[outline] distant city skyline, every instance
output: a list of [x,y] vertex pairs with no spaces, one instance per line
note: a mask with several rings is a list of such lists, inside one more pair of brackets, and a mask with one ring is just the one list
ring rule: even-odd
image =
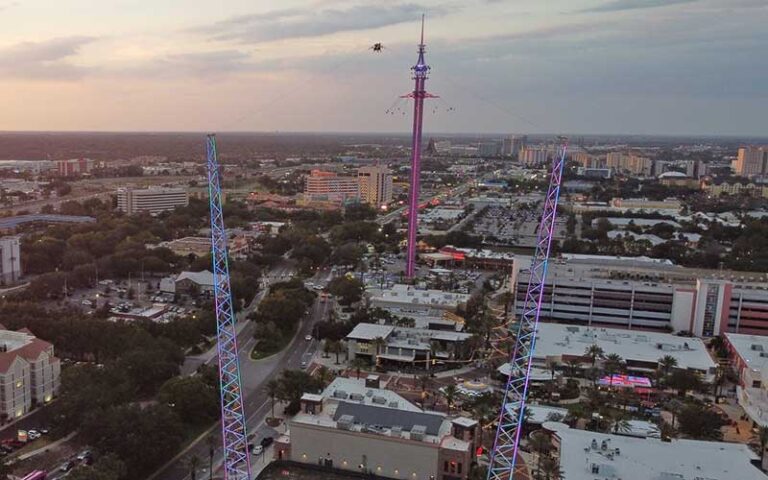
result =
[[[572,134],[767,135],[764,112],[768,110],[768,64],[761,61],[768,49],[768,3],[761,0],[499,0],[373,2],[354,0],[264,0],[257,3],[244,0],[166,2],[70,0],[0,0],[0,130],[115,131],[237,131],[408,132],[411,112],[404,102],[387,114],[387,109],[412,88],[409,68],[415,59],[421,12],[427,14],[426,41],[432,72],[429,89],[442,97],[428,102],[425,112],[425,133],[567,132]],[[379,54],[368,49],[377,41],[387,47]]]

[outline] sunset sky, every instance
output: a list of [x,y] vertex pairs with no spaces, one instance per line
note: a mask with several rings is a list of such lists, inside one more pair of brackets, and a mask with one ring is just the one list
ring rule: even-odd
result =
[[[373,1],[327,0],[0,0],[0,130],[201,131],[407,131],[411,114],[403,100],[394,115],[385,110],[412,87],[409,68],[415,62],[421,12],[427,14],[427,62],[433,67],[427,88],[442,98],[428,102],[425,130],[429,132],[708,134],[768,135],[768,0],[757,0],[381,0]],[[379,55],[367,48],[377,41],[388,47]]]

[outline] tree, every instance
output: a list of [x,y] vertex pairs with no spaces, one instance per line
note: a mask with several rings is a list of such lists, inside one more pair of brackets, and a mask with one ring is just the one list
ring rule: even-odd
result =
[[340,276],[332,279],[328,284],[327,288],[330,293],[336,296],[340,304],[348,306],[358,301],[362,298],[363,286],[361,282],[355,278],[350,278],[346,276]]
[[615,353],[605,356],[604,369],[610,380],[610,385],[612,388],[613,379],[613,375],[622,371],[624,365],[624,361],[621,356]]
[[377,337],[375,338],[374,338],[372,343],[376,350],[376,354],[377,356],[381,354],[382,353],[382,349],[386,347],[387,343],[385,339],[381,337]]
[[594,367],[598,359],[602,359],[604,356],[604,351],[598,344],[593,344],[585,349],[585,355],[590,358],[592,367]]
[[103,455],[89,468],[79,468],[75,469],[68,474],[67,478],[71,480],[121,480],[125,478],[127,472],[124,462],[115,454],[110,453]]
[[560,467],[558,460],[550,456],[546,456],[540,463],[540,472],[543,476],[544,480],[560,480],[564,478],[564,471]]
[[350,366],[356,371],[356,378],[360,378],[361,369],[366,368],[370,365],[369,364],[364,358],[360,357],[357,357],[352,361]]
[[159,397],[161,401],[173,409],[185,423],[196,425],[206,424],[216,419],[219,414],[219,402],[216,387],[208,384],[199,376],[191,377],[175,377],[167,381],[160,389]]
[[568,376],[572,378],[576,376],[581,364],[581,362],[575,359],[569,359],[566,363],[568,371]]
[[724,423],[721,417],[714,411],[695,405],[688,405],[681,410],[678,420],[680,432],[695,439],[712,440],[720,440],[722,437],[721,427]]
[[275,418],[274,408],[275,406],[275,401],[279,395],[281,386],[278,380],[273,378],[268,381],[265,386],[265,392],[270,399],[271,403],[271,410],[272,418]]
[[675,370],[669,378],[669,386],[677,390],[679,396],[685,396],[688,391],[700,389],[701,385],[701,380],[699,376],[696,372],[685,370]]
[[[209,480],[213,480],[213,466],[215,451],[216,440],[214,436],[211,435],[207,437],[207,441],[209,456]],[[273,415],[274,418],[274,412]]]
[[673,368],[677,367],[678,363],[677,359],[670,355],[666,355],[658,359],[658,364],[663,374],[663,378],[666,379],[670,373]]
[[448,413],[450,414],[455,401],[458,395],[458,390],[455,384],[451,384],[443,388],[442,392],[444,397],[445,397],[448,408]]
[[329,384],[330,384],[334,377],[333,373],[325,366],[320,366],[316,372],[317,379],[318,379],[322,388],[324,388]]
[[549,436],[542,432],[538,431],[531,434],[529,441],[529,445],[532,450],[537,453],[538,459],[537,458],[536,476],[541,470],[544,455],[547,455],[552,448],[552,445]]
[[551,377],[551,381],[554,381],[554,377],[556,372],[557,367],[559,366],[559,362],[556,360],[547,360],[546,364],[550,372]]
[[340,364],[339,358],[339,354],[343,352],[343,346],[340,340],[326,340],[326,345],[328,345],[329,352],[335,354],[336,357],[335,364]]

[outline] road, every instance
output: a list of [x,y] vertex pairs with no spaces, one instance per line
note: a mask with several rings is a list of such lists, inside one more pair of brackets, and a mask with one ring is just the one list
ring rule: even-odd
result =
[[[250,350],[252,346],[252,326],[243,327],[238,336],[240,347],[239,355],[241,364],[242,386],[245,393],[244,402],[248,431],[253,433],[249,443],[258,444],[265,436],[273,436],[272,430],[263,424],[270,410],[270,402],[263,388],[265,383],[285,370],[292,369],[301,369],[302,360],[313,356],[319,347],[317,340],[307,341],[303,338],[311,334],[316,323],[327,318],[329,303],[316,300],[307,316],[302,322],[291,344],[283,351],[271,357],[256,361],[250,359]],[[149,479],[166,480],[185,480],[190,478],[189,459],[193,456],[198,456],[202,465],[196,478],[207,478],[207,465],[209,456],[206,435],[196,441],[177,459],[157,472]],[[212,433],[216,449],[214,457],[214,472],[218,471],[223,461],[220,432],[218,423]],[[285,267],[279,267],[269,273],[274,279],[285,280]],[[315,284],[326,284],[328,273],[323,272],[312,279]],[[262,458],[254,458],[252,462],[269,460]],[[254,322],[244,322],[250,324]]]

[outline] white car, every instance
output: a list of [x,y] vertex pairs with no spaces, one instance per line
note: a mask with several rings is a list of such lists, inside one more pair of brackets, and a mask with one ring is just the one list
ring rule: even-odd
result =
[[262,446],[260,445],[254,445],[252,449],[252,454],[254,455],[258,455],[262,454],[264,450]]
[[306,341],[312,341],[313,339],[314,338],[310,335],[306,335],[305,338]]

